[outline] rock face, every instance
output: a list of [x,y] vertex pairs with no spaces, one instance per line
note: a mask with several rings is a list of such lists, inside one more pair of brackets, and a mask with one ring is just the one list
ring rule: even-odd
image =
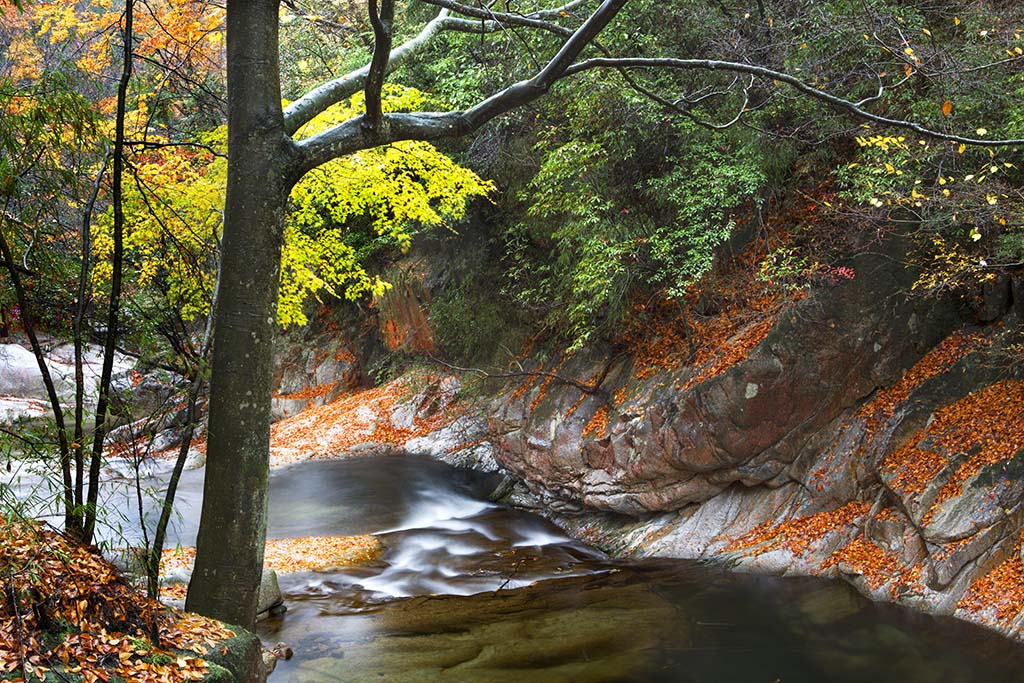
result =
[[272,570],[265,570],[261,576],[257,608],[257,615],[264,615],[283,605],[283,599],[276,571]]
[[309,408],[320,406],[330,402],[360,384],[359,365],[355,356],[349,349],[345,335],[339,336],[336,324],[318,317],[302,338],[285,341],[275,354],[274,379],[274,392],[272,400],[272,421],[277,421],[297,414]]
[[[40,417],[40,406],[49,414],[49,400],[40,369],[32,350],[15,343],[0,344],[0,424],[12,424],[19,419],[35,419]],[[48,350],[45,361],[51,375],[58,398],[63,405],[72,405],[75,397],[75,371],[73,346],[64,343]],[[88,346],[83,356],[84,394],[87,410],[95,407],[102,364],[102,355],[100,350]],[[114,361],[114,373],[125,373],[135,364],[129,359],[118,354]]]
[[477,458],[468,450],[444,455],[450,461],[494,460],[519,483],[507,499],[540,507],[574,534],[623,556],[721,559],[744,571],[843,577],[872,598],[968,619],[1024,640],[1024,562],[1021,557],[1024,511],[1024,371],[1006,347],[1019,341],[1020,283],[1008,280],[982,297],[972,313],[945,302],[916,302],[905,297],[914,275],[892,267],[892,254],[860,256],[852,265],[858,277],[820,290],[789,309],[755,348],[725,371],[703,380],[690,367],[644,373],[635,359],[618,360],[602,372],[600,354],[563,359],[544,369],[570,379],[604,376],[600,392],[584,393],[570,382],[542,381],[510,389],[491,405],[486,426],[493,450]]
[[759,322],[730,327],[732,336],[693,364],[653,365],[643,353],[598,348],[541,363],[476,407],[426,429],[431,417],[464,403],[451,379],[429,378],[414,391],[367,390],[367,395],[382,396],[364,416],[355,404],[334,411],[363,436],[338,441],[351,453],[387,444],[463,466],[505,473],[501,494],[507,502],[543,511],[576,536],[621,556],[722,560],[742,571],[842,577],[872,598],[978,622],[1024,641],[1024,371],[1020,359],[1024,288],[1021,278],[1002,278],[969,304],[907,297],[916,275],[902,267],[902,245],[892,243],[854,258],[848,266],[857,276],[820,285],[807,297]]
[[[573,386],[550,387],[538,403],[542,385],[502,404],[491,421],[491,431],[499,435],[499,462],[530,485],[554,496],[571,499],[597,509],[633,515],[673,510],[712,498],[733,484],[778,486],[794,478],[786,470],[833,420],[877,388],[891,383],[952,327],[956,318],[952,307],[935,306],[926,316],[900,295],[912,282],[886,266],[887,256],[865,256],[854,264],[859,276],[792,307],[745,360],[718,376],[680,391],[688,383],[688,367],[635,381],[636,369],[626,363],[609,373],[606,393],[627,398],[609,407],[603,396],[587,396],[574,412],[569,410],[581,395]],[[597,374],[583,361],[567,363],[561,373],[579,378]],[[605,428],[593,431],[593,422],[602,410],[607,414]]]

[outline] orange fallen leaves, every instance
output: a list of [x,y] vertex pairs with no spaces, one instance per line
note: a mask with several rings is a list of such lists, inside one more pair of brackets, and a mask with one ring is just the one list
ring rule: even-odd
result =
[[988,386],[936,411],[931,423],[902,448],[890,455],[881,465],[884,472],[894,473],[893,487],[905,494],[919,494],[955,458],[962,455],[965,459],[942,488],[924,522],[928,521],[938,505],[962,492],[963,485],[983,468],[1007,460],[1024,449],[1024,422],[1019,418],[1024,412],[1024,380],[1005,380]]
[[[752,350],[763,341],[784,311],[795,302],[807,297],[804,291],[783,292],[759,280],[757,262],[766,247],[763,242],[755,242],[720,272],[713,275],[700,287],[694,286],[686,296],[684,303],[666,300],[636,306],[627,328],[617,342],[631,351],[634,358],[633,380],[643,382],[660,373],[690,367],[691,375],[676,387],[682,391],[720,375],[747,357]],[[714,292],[714,312],[708,315],[699,314],[702,292]],[[627,400],[627,391],[625,386],[615,394],[616,406]]]
[[554,378],[554,374],[558,373],[559,370],[566,361],[566,357],[563,356],[554,367],[550,370],[548,375],[542,381],[536,396],[535,396],[530,405],[530,412],[534,411],[543,399]]
[[[58,665],[89,680],[108,680],[115,675],[129,681],[151,681],[165,683],[202,680],[208,669],[206,662],[192,654],[177,654],[168,648],[198,651],[235,635],[221,624],[197,615],[183,615],[148,599],[101,557],[32,521],[11,521],[0,516],[0,574],[6,589],[0,593],[0,672],[39,675]],[[149,642],[147,636],[155,625],[160,637],[160,649]],[[57,631],[62,632],[59,645],[53,645]]]
[[[926,354],[892,386],[877,393],[872,400],[862,405],[855,414],[862,422],[867,438],[872,438],[884,422],[892,418],[898,406],[909,398],[915,389],[929,379],[947,372],[962,358],[989,341],[980,333],[968,333],[962,329],[951,334]],[[920,494],[946,464],[945,457],[934,449],[917,447],[919,439],[915,438],[889,455],[883,465],[883,470],[894,473],[891,483],[894,489],[905,494]],[[836,457],[840,455],[838,442],[832,445],[832,449],[820,467],[811,474],[810,481],[822,490],[822,482],[830,470]],[[860,424],[855,421],[846,427],[860,428]]]
[[792,518],[779,523],[774,520],[769,520],[760,524],[746,534],[732,541],[726,548],[727,553],[752,549],[752,555],[756,556],[777,549],[784,549],[796,556],[802,555],[815,543],[831,533],[857,524],[870,511],[870,506],[867,502],[853,501],[835,510],[819,512],[808,516]]
[[1008,557],[985,575],[974,582],[956,607],[971,613],[979,620],[994,626],[1007,626],[1024,608],[1024,562],[1021,558],[1022,543],[1019,539]]
[[927,353],[891,387],[878,393],[872,400],[864,404],[856,414],[867,422],[869,431],[881,421],[892,417],[897,406],[909,397],[913,390],[932,377],[945,373],[962,358],[986,342],[982,334],[959,330],[946,337],[942,342]]
[[[289,573],[326,570],[372,560],[379,555],[383,548],[379,540],[369,535],[355,536],[314,536],[268,540],[265,547],[264,567],[280,573]],[[164,551],[161,564],[163,571],[192,568],[195,558],[195,547],[182,547]],[[168,591],[168,596],[179,597],[172,591]]]
[[609,408],[607,405],[603,405],[596,411],[594,415],[584,428],[582,434],[584,438],[596,435],[600,437],[607,435],[608,428]]
[[307,387],[299,391],[288,394],[275,394],[275,398],[291,400],[298,399],[310,399],[325,396],[331,392],[337,383],[328,383],[320,385]]
[[895,600],[903,593],[920,585],[921,573],[921,565],[906,566],[896,553],[892,552],[859,535],[843,548],[834,552],[821,566],[822,571],[842,563],[862,576],[873,591],[890,582],[890,595]]
[[359,444],[370,442],[381,444],[401,445],[410,439],[435,431],[454,421],[458,416],[459,407],[455,405],[444,405],[424,418],[417,415],[409,428],[397,428],[391,421],[396,410],[415,395],[418,387],[441,383],[442,377],[434,374],[422,373],[415,376],[404,376],[383,386],[351,392],[323,405],[307,409],[298,414],[275,423],[271,428],[271,467],[274,468],[307,460],[332,458]]

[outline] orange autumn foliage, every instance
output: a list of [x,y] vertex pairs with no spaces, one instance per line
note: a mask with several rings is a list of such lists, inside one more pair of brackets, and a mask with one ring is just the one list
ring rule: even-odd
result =
[[[117,569],[97,554],[32,521],[12,521],[0,516],[0,571],[7,590],[0,592],[0,675],[20,669],[22,674],[41,676],[58,665],[81,676],[85,681],[110,680],[115,675],[129,681],[171,683],[202,680],[208,670],[207,662],[193,655],[173,653],[171,649],[205,652],[211,647],[234,634],[218,622],[193,614],[184,615],[147,599],[143,592],[130,585]],[[65,623],[72,628],[55,647],[43,634]],[[154,626],[160,635],[159,647],[147,641]]]
[[[792,304],[806,297],[803,290],[785,292],[758,279],[758,261],[767,246],[757,241],[724,268],[708,277],[699,287],[695,285],[682,303],[665,300],[637,305],[628,326],[617,342],[630,351],[634,359],[633,379],[642,382],[661,372],[669,372],[689,367],[692,373],[675,387],[682,392],[695,385],[716,377],[746,358],[752,350],[764,340],[783,312]],[[701,292],[714,292],[714,313],[705,316],[695,312],[701,308]],[[627,399],[627,387],[622,387],[613,398],[617,406]]]
[[596,435],[601,437],[607,434],[608,428],[609,408],[607,405],[603,405],[596,411],[594,415],[584,428],[582,434],[584,438]]
[[[281,574],[325,570],[372,560],[383,550],[380,543],[374,536],[362,535],[358,536],[314,536],[268,540],[265,545],[264,568],[273,570]],[[162,571],[192,568],[195,558],[195,547],[188,546],[164,550],[161,563]]]
[[285,394],[275,394],[274,398],[290,400],[297,399],[305,399],[318,398],[329,394],[335,387],[337,383],[328,383],[320,385],[307,387],[296,392]]
[[892,417],[897,406],[909,397],[913,390],[932,377],[945,373],[962,358],[985,342],[983,335],[977,333],[973,334],[961,330],[951,334],[927,353],[891,387],[880,392],[870,401],[864,404],[857,412],[857,416],[868,422],[869,431],[881,421]]
[[727,553],[752,549],[752,555],[756,556],[777,549],[784,549],[797,556],[804,554],[813,544],[821,540],[830,533],[855,525],[868,513],[870,506],[867,502],[853,501],[839,508],[802,517],[797,517],[778,523],[774,520],[769,520],[760,524],[746,534],[732,541],[726,548]]
[[370,443],[398,445],[446,426],[456,419],[460,407],[447,404],[424,418],[415,418],[410,428],[395,427],[391,419],[397,408],[415,395],[418,387],[440,382],[440,376],[424,373],[417,376],[405,376],[383,386],[351,392],[321,406],[311,408],[274,424],[271,429],[271,467],[277,467],[305,460],[332,458],[359,444]]

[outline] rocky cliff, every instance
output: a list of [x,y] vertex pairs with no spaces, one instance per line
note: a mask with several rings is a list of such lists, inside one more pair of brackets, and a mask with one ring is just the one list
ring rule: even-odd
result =
[[671,321],[634,331],[632,346],[593,349],[544,361],[519,360],[516,371],[474,387],[475,401],[458,395],[453,377],[432,372],[366,392],[368,403],[352,395],[276,425],[275,434],[313,431],[357,452],[376,442],[425,453],[459,465],[502,470],[508,475],[502,495],[515,504],[538,507],[576,535],[621,556],[695,558],[727,562],[740,571],[841,577],[873,598],[975,621],[1019,639],[1024,621],[1024,419],[1024,371],[1018,365],[1024,297],[1022,282],[1004,276],[989,283],[975,302],[928,300],[909,296],[915,275],[900,265],[901,245],[895,242],[882,249],[866,250],[847,264],[850,277],[824,279],[806,295],[744,300],[742,306],[721,308],[700,321]]
[[[520,482],[512,500],[540,502],[564,527],[620,556],[712,559],[727,562],[742,571],[843,577],[869,596],[978,622],[1020,639],[1024,617],[1024,570],[1021,539],[1024,526],[1024,371],[1013,362],[1024,304],[1022,285],[1005,277],[991,283],[971,311],[951,302],[922,301],[907,297],[913,275],[893,265],[896,251],[860,255],[851,265],[857,277],[822,287],[769,319],[770,329],[752,345],[744,327],[716,348],[707,362],[649,369],[637,355],[622,357],[601,370],[602,359],[575,357],[547,367],[548,376],[507,392],[491,404],[486,426],[496,462]],[[600,389],[582,393],[580,387],[553,377],[603,377]],[[713,358],[741,358],[727,367]]]

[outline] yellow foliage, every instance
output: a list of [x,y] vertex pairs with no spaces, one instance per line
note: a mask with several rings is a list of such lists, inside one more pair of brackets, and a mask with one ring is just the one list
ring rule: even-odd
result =
[[970,255],[959,246],[936,235],[931,242],[931,248],[927,256],[928,264],[911,288],[926,292],[967,290],[972,289],[995,278],[995,274],[985,270],[984,265],[977,256]]
[[[285,223],[277,319],[282,326],[307,323],[303,307],[310,297],[320,300],[324,293],[349,300],[382,294],[390,285],[366,271],[361,257],[375,244],[406,249],[417,230],[444,227],[465,217],[469,201],[492,192],[493,185],[460,166],[428,143],[411,141],[363,151],[331,162],[305,176],[293,190]],[[189,148],[170,147],[146,154],[133,162],[137,181],[126,185],[125,249],[134,265],[138,287],[156,285],[187,321],[206,314],[212,294],[214,266],[213,255],[220,229],[226,179],[226,162],[222,157]],[[93,285],[104,287],[111,275],[108,259],[113,247],[110,231],[112,218],[109,214],[100,220],[93,247],[97,260]],[[302,132],[308,135],[362,113],[362,94],[314,119]],[[386,90],[385,110],[393,111],[424,106],[426,95],[413,89],[391,87]],[[226,130],[221,128],[204,136],[201,141],[216,149],[226,149]],[[145,117],[144,99],[134,116]],[[352,241],[357,233],[359,248]]]

